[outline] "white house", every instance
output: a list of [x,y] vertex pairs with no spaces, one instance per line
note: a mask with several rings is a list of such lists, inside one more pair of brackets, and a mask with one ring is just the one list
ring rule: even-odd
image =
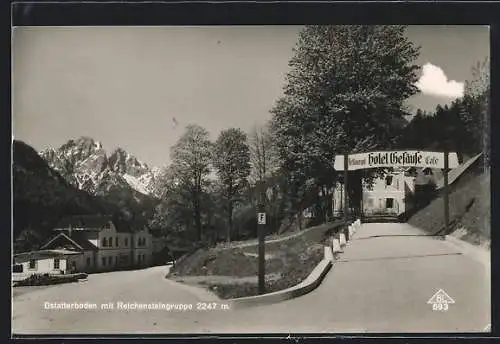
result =
[[[149,266],[152,261],[152,235],[145,229],[139,232],[133,233],[122,226],[115,225],[110,216],[93,216],[84,215],[69,217],[63,220],[53,231],[57,234],[41,247],[41,251],[53,251],[62,250],[74,253],[58,257],[46,258],[54,261],[58,260],[59,268],[63,273],[80,272],[110,271],[124,268]],[[46,263],[37,258],[37,267],[33,271],[45,271]]]
[[38,251],[22,253],[14,255],[14,262],[13,275],[14,281],[16,280],[23,279],[34,273],[39,273],[60,274],[67,269],[67,261],[72,259],[72,257],[81,255],[83,253],[67,250],[42,250]]
[[398,171],[388,174],[383,177],[375,179],[373,185],[363,184],[363,200],[362,207],[364,215],[399,215],[407,210],[406,200],[408,195],[414,192],[414,184],[413,177],[406,176],[404,171]]
[[[361,208],[364,215],[399,215],[407,210],[406,200],[408,195],[414,192],[414,177],[408,175],[402,170],[397,170],[374,180],[372,185],[363,182],[362,191],[362,204]],[[333,200],[334,215],[338,215],[342,213],[344,209],[344,194],[343,185],[338,183],[334,191]]]

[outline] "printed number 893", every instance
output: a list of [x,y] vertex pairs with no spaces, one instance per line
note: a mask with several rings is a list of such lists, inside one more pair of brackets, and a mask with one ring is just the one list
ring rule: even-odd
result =
[[448,309],[448,304],[446,303],[434,303],[433,306],[433,310],[436,311],[447,311]]

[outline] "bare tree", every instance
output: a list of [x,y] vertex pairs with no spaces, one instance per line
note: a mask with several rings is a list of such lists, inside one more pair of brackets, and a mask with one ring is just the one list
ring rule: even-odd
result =
[[255,125],[249,136],[250,160],[251,167],[250,180],[254,184],[265,179],[274,173],[278,166],[278,161],[275,147],[273,143],[272,134],[269,125]]

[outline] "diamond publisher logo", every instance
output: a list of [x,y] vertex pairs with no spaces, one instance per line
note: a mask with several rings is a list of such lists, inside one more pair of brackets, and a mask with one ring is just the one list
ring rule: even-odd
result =
[[427,304],[431,304],[434,311],[447,311],[449,307],[448,305],[450,304],[454,304],[455,302],[444,290],[440,289],[439,290],[439,291],[434,294],[427,302]]

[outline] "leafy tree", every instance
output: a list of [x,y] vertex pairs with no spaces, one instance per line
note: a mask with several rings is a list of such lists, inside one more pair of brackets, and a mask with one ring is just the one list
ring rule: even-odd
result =
[[222,229],[226,227],[227,212],[224,206],[223,188],[219,180],[214,180],[209,182],[203,196],[202,200],[204,231],[209,243],[213,244],[223,239],[220,229]]
[[212,144],[210,140],[208,131],[200,126],[196,125],[187,125],[185,132],[176,144],[171,148],[172,170],[173,178],[182,196],[189,199],[189,209],[191,209],[195,224],[196,234],[196,239],[201,241],[202,235],[202,205],[203,191],[208,182],[207,178],[210,172],[210,166],[212,154]]
[[485,161],[489,166],[490,156],[490,128],[491,124],[490,93],[490,61],[488,57],[482,61],[477,63],[473,68],[473,76],[472,80],[466,82],[464,100],[464,109],[461,113],[462,118],[466,125],[469,133],[473,138],[476,144],[476,151],[485,153]]
[[189,191],[182,188],[175,174],[174,170],[171,165],[167,170],[164,178],[164,186],[161,203],[155,207],[153,216],[148,223],[151,230],[158,231],[165,237],[174,241],[181,239],[185,241],[189,240],[188,234],[193,225],[192,221],[193,217],[193,211],[191,206],[191,195]]
[[231,128],[221,132],[215,143],[213,158],[213,163],[223,189],[223,195],[227,208],[227,217],[228,225],[227,240],[230,241],[233,228],[233,211],[234,203],[240,198],[242,191],[247,184],[247,179],[250,174],[250,152],[247,143],[247,136],[239,129]]
[[308,175],[314,177],[315,183],[325,185],[329,188],[335,184],[337,175],[333,167],[335,155],[378,149],[389,149],[395,146],[401,129],[401,119],[406,115],[404,101],[417,92],[416,86],[418,65],[413,64],[418,56],[418,49],[406,38],[404,26],[363,26],[337,25],[333,26],[308,26],[301,31],[294,55],[290,62],[291,70],[288,75],[283,97],[279,99],[273,109],[273,130],[283,168],[290,170],[293,192],[298,193],[297,187],[305,184]]

